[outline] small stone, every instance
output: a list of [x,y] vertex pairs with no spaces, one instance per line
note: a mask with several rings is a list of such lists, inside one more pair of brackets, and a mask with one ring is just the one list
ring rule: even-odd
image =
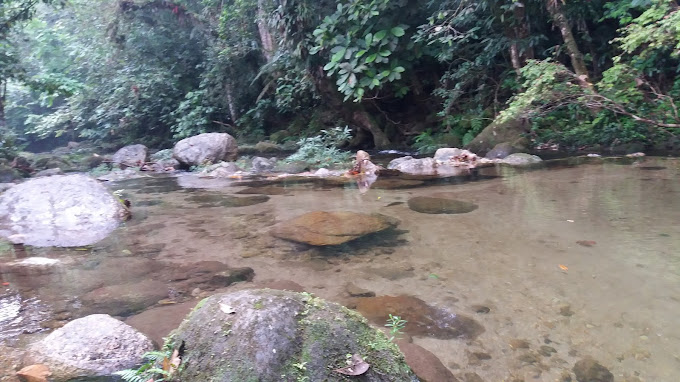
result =
[[345,287],[345,291],[352,297],[374,297],[376,296],[375,292],[370,291],[359,287],[357,286],[353,283],[348,283]]
[[36,364],[25,367],[17,372],[16,375],[24,382],[48,382],[47,378],[52,374],[47,366],[42,364]]
[[576,376],[577,382],[613,382],[614,378],[611,372],[591,357],[586,357],[579,361],[574,365],[573,370]]
[[198,296],[201,292],[201,289],[197,287],[198,288],[194,288],[191,292],[191,296],[194,297]]
[[487,314],[490,312],[490,308],[486,306],[480,305],[473,305],[472,308],[476,313],[483,314]]
[[553,353],[557,353],[557,350],[550,346],[545,345],[541,346],[538,352],[545,357],[550,357]]
[[529,342],[525,340],[521,339],[513,339],[509,341],[509,344],[512,349],[528,349],[530,346]]
[[236,282],[245,281],[252,281],[255,274],[252,268],[248,267],[244,267],[242,268],[237,268],[231,269],[214,274],[210,280],[210,284],[222,287],[223,286],[228,286]]
[[529,352],[531,353],[525,353],[518,357],[518,360],[524,363],[531,364],[540,363],[540,359],[537,354],[533,353]]
[[560,315],[567,317],[571,316],[575,313],[571,310],[571,306],[569,305],[565,305],[560,307],[560,312],[559,310]]

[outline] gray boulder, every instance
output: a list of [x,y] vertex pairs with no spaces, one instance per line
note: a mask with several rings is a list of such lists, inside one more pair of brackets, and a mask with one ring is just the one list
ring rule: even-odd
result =
[[147,147],[141,144],[132,145],[126,146],[120,149],[113,155],[112,160],[114,163],[125,166],[136,166],[138,167],[144,164],[147,160],[148,151]]
[[398,170],[405,173],[412,174],[425,175],[436,174],[436,161],[432,158],[426,158],[416,159],[410,156],[393,159],[386,168]]
[[231,135],[224,133],[206,133],[184,139],[178,142],[173,149],[173,157],[179,161],[182,165],[191,166],[201,165],[208,162],[215,163],[222,161],[231,161],[237,158],[238,150],[236,141]]
[[222,162],[206,167],[199,175],[200,177],[219,178],[227,178],[239,171],[243,171],[240,167],[233,162]]
[[37,246],[79,246],[92,244],[106,237],[126,216],[126,210],[118,198],[97,181],[87,176],[77,174],[75,175],[58,175],[33,179],[13,187],[0,196],[0,235],[14,243],[19,243]]
[[10,183],[14,181],[18,180],[22,178],[21,174],[15,169],[5,165],[0,164],[0,182],[3,183]]
[[254,157],[252,160],[252,171],[258,173],[265,172],[269,172],[273,170],[277,162],[277,158],[273,158],[269,159],[261,157]]
[[499,162],[513,166],[529,166],[538,164],[542,162],[542,159],[538,156],[525,153],[516,153],[509,155]]
[[174,344],[184,349],[182,365],[172,380],[181,381],[329,381],[346,381],[348,377],[335,370],[347,367],[348,354],[360,354],[370,366],[357,380],[374,382],[383,381],[419,381],[409,368],[395,344],[391,343],[383,333],[368,325],[366,320],[357,313],[339,305],[316,298],[308,294],[273,290],[245,290],[233,293],[214,295],[201,302],[177,330],[174,338]]
[[493,149],[488,152],[485,157],[489,159],[503,159],[512,154],[516,153],[520,151],[518,148],[514,147],[512,143],[508,142],[503,142],[494,146]]
[[57,382],[75,380],[88,380],[109,376],[116,371],[135,367],[144,353],[154,349],[151,340],[128,325],[110,316],[102,314],[96,314],[77,319],[56,330],[42,340],[30,346],[24,358],[24,364],[43,364],[49,367],[52,374],[49,380]]
[[437,161],[441,161],[443,162],[451,160],[452,157],[458,156],[463,153],[463,150],[458,148],[441,148],[436,151],[434,155],[434,159]]

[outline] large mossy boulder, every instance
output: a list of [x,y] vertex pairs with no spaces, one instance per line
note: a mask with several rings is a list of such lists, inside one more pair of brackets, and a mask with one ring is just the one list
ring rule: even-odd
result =
[[358,381],[418,381],[395,344],[389,342],[385,334],[370,326],[361,315],[342,306],[302,293],[264,289],[214,295],[199,303],[196,308],[180,326],[173,337],[174,346],[182,351],[182,366],[173,377],[172,381],[220,381],[224,382],[271,381],[345,381],[349,378],[335,370],[347,367],[348,355],[360,355],[370,366],[365,373],[351,378]]
[[203,165],[207,163],[217,163],[223,161],[231,161],[235,160],[238,154],[238,147],[235,138],[226,133],[204,133],[184,139],[176,143],[173,149],[173,157],[184,166],[194,166]]
[[525,151],[528,147],[528,141],[525,137],[526,133],[530,130],[530,126],[529,122],[520,118],[515,119],[511,119],[502,122],[494,121],[485,128],[470,142],[466,146],[467,149],[480,155],[485,155],[493,149],[497,145],[501,143],[507,142],[518,151]]

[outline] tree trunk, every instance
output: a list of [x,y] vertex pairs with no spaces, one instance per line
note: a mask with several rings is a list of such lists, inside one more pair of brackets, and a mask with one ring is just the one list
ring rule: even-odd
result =
[[257,5],[257,25],[263,50],[263,54],[268,64],[272,61],[274,53],[274,43],[270,32],[267,24],[267,20],[265,6],[265,0],[258,0]]
[[547,8],[553,20],[554,25],[559,29],[564,41],[575,73],[592,89],[592,85],[590,84],[588,71],[582,54],[572,33],[572,31],[561,4],[561,0],[547,0]]
[[4,135],[6,126],[5,108],[6,94],[7,86],[7,82],[0,80],[0,135]]
[[533,48],[527,47],[521,50],[518,41],[526,39],[529,37],[529,25],[525,17],[525,6],[516,6],[513,10],[515,24],[508,31],[509,36],[513,41],[510,46],[510,56],[512,65],[518,76],[520,75],[520,69],[525,65],[527,60],[534,58],[534,53]]
[[228,82],[224,84],[225,89],[225,93],[226,99],[230,114],[230,116],[232,123],[236,123],[239,117],[236,109],[233,97],[233,90],[232,86],[230,82]]

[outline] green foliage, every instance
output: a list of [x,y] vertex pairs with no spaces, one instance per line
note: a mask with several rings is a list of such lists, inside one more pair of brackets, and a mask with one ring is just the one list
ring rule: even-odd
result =
[[[404,6],[404,3],[385,0],[379,0],[368,2],[360,0],[351,0],[344,3],[339,3],[334,14],[325,17],[318,28],[314,30],[315,44],[310,51],[311,55],[323,52],[330,57],[323,69],[329,77],[335,75],[337,88],[345,97],[345,100],[351,99],[356,102],[361,100],[367,91],[378,90],[386,84],[401,80],[402,76],[413,57],[408,51],[414,44],[406,36],[407,25],[398,22],[397,16]],[[409,91],[404,84],[398,84],[394,95],[403,96]]]
[[165,380],[164,377],[169,376],[168,372],[157,366],[163,362],[163,360],[171,356],[171,349],[167,351],[154,351],[148,352],[143,355],[143,359],[147,361],[136,369],[127,369],[115,372],[112,374],[119,376],[126,382],[146,382],[150,380],[153,380],[157,382],[161,382]]
[[327,167],[336,164],[343,164],[349,162],[351,158],[351,153],[338,149],[339,146],[346,143],[351,137],[350,129],[347,127],[338,127],[328,130],[321,130],[321,134],[311,137],[300,139],[297,143],[299,147],[298,151],[285,160],[289,162],[303,161],[319,167]]
[[390,334],[389,341],[391,342],[397,337],[402,334],[405,327],[408,321],[401,319],[400,316],[389,314],[385,327],[390,328]]

